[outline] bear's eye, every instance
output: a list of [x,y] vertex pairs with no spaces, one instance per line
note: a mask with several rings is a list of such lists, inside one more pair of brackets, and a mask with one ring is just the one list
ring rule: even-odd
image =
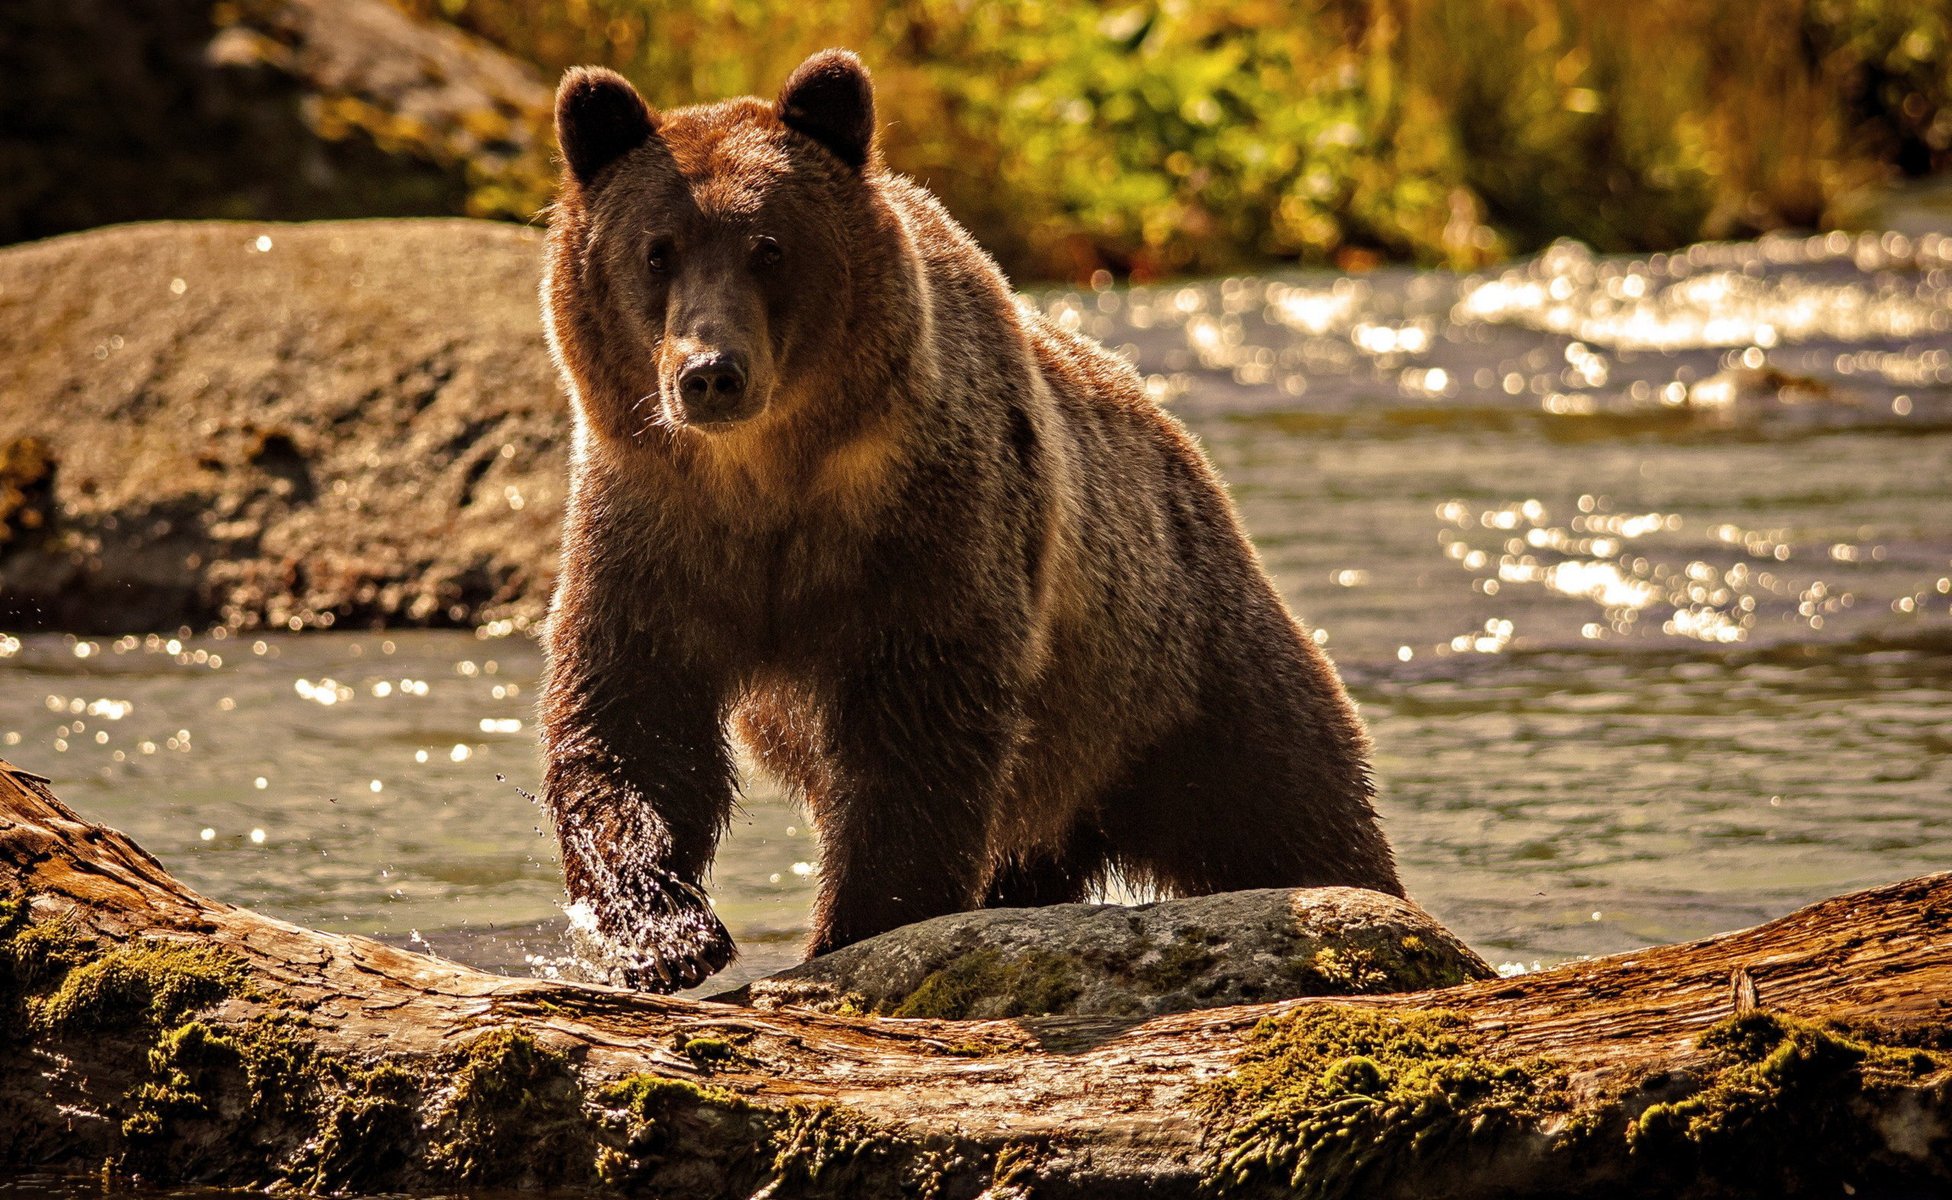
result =
[[652,244],[647,252],[646,263],[649,270],[653,275],[662,275],[669,272],[673,255],[673,248],[669,239],[660,239]]
[[752,254],[752,261],[757,268],[768,268],[778,265],[784,254],[778,242],[771,237],[761,236],[755,242]]

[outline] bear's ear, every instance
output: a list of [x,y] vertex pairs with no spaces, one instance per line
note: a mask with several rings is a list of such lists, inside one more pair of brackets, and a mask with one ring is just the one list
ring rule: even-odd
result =
[[581,184],[589,184],[601,169],[650,140],[656,130],[656,117],[629,81],[610,69],[582,67],[566,71],[557,91],[555,117],[557,138],[569,170]]
[[875,131],[872,83],[859,58],[850,51],[829,49],[811,56],[794,71],[783,87],[777,103],[778,115],[786,125],[820,142],[848,165],[859,168],[868,163]]

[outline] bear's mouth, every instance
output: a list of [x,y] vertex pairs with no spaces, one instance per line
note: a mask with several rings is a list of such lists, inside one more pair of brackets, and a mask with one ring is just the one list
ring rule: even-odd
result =
[[669,423],[675,427],[688,428],[708,433],[724,432],[746,424],[766,409],[766,396],[758,389],[747,389],[738,396],[730,398],[708,397],[700,399],[689,398],[673,389],[666,388],[664,406]]

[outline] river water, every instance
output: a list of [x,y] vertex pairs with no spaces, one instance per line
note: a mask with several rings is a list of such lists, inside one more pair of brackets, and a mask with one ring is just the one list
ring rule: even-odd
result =
[[[1574,246],[1474,278],[1393,269],[1354,279],[1314,273],[1038,297],[1049,312],[1133,354],[1157,396],[1189,424],[1229,482],[1271,573],[1340,666],[1374,733],[1386,823],[1412,894],[1493,962],[1517,969],[1739,928],[1837,891],[1952,866],[1952,239],[1891,233],[1704,246],[1648,259],[1597,259]],[[563,965],[561,891],[546,821],[521,792],[539,777],[533,718],[539,651],[521,634],[410,631],[272,636],[139,631],[120,639],[0,635],[0,756],[42,773],[82,813],[126,830],[199,890],[307,925],[373,934],[501,971],[549,971]],[[754,776],[712,879],[715,899],[746,955],[707,992],[795,960],[818,873],[819,852],[802,816]]]

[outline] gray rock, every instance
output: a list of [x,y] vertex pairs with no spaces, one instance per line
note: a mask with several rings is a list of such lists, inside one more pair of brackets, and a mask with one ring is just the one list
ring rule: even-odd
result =
[[1137,1016],[1299,997],[1415,991],[1492,977],[1493,969],[1428,914],[1408,901],[1359,888],[1245,890],[1131,906],[1072,904],[1030,909],[991,909],[948,915],[891,931],[749,985],[748,1001],[761,1009],[787,1006],[902,1017],[987,1018],[1050,1014]]

